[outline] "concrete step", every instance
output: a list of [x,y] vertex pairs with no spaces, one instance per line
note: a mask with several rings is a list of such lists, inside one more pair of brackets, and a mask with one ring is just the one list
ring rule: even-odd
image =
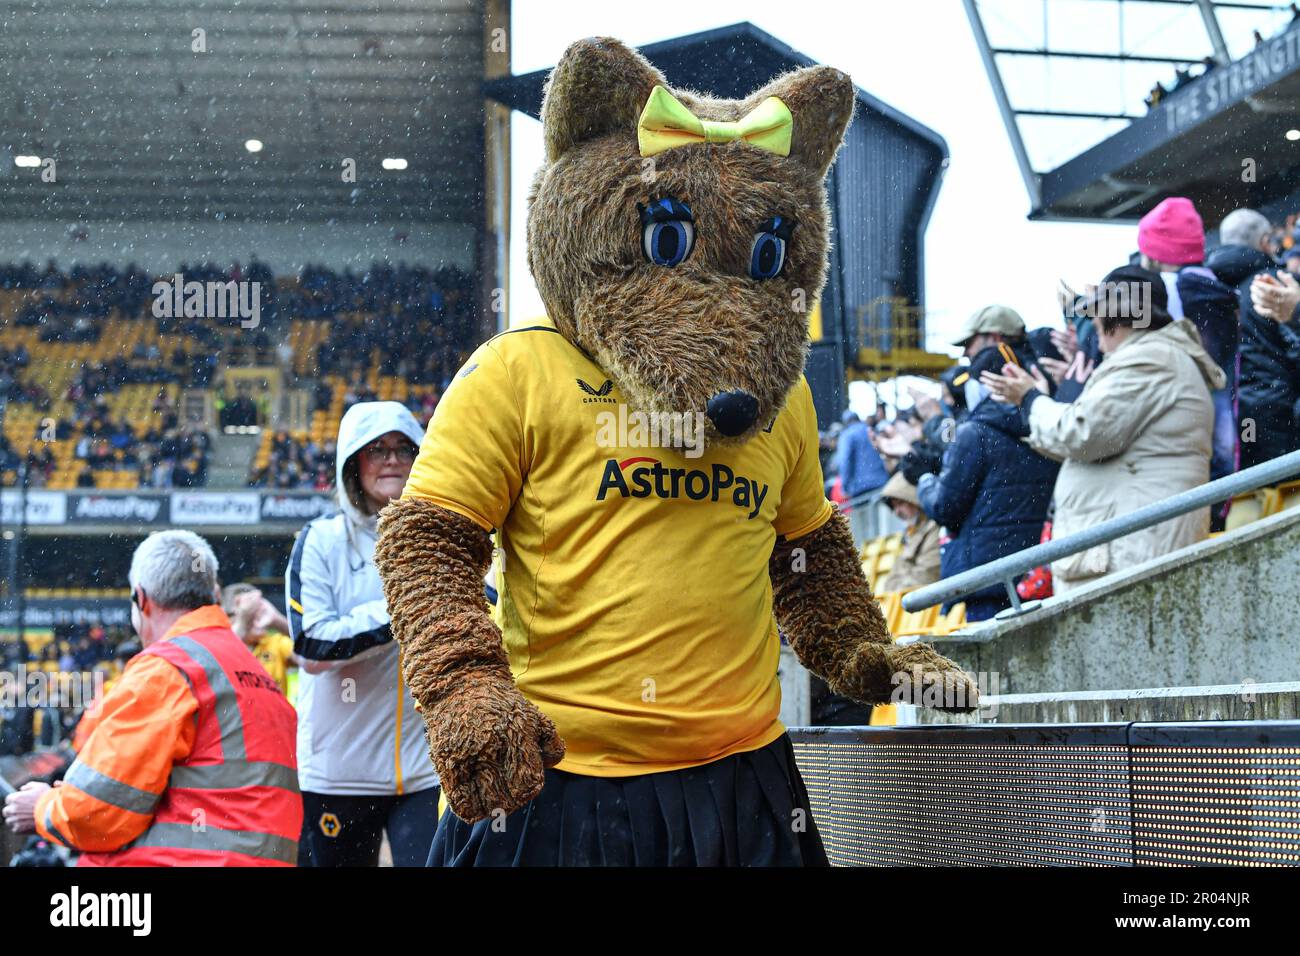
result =
[[226,489],[241,488],[246,486],[252,464],[261,440],[261,434],[225,434],[218,431],[214,433],[209,455],[207,487],[213,489]]
[[1300,681],[1256,683],[1244,680],[1241,684],[1197,687],[1173,687],[1029,694],[989,694],[982,697],[979,711],[972,714],[947,713],[933,709],[900,706],[899,724],[1001,723],[1006,724],[1145,722],[1177,722],[1215,720],[1292,720],[1300,718]]
[[925,639],[940,653],[990,681],[996,675],[999,694],[1036,694],[1154,688],[1256,685],[1300,680],[1300,654],[1295,653],[1300,625],[1300,578],[1294,570],[1300,550],[1300,508],[1268,517],[1043,602],[1040,607],[1010,620],[982,622],[948,636]]

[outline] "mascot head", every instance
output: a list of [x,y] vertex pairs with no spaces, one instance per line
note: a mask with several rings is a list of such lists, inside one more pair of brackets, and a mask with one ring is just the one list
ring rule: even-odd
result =
[[808,343],[807,314],[822,288],[827,268],[829,219],[824,181],[854,111],[855,91],[847,75],[828,67],[808,67],[781,76],[743,100],[722,100],[668,88],[662,75],[639,54],[612,38],[591,38],[570,46],[548,80],[542,112],[546,157],[528,195],[527,248],[530,267],[549,315],[565,338],[586,352],[614,379],[632,410],[707,414],[711,439],[741,442],[770,425],[802,371]]

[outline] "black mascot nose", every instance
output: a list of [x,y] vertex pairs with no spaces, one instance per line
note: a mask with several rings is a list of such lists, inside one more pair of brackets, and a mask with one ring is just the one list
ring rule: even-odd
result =
[[706,410],[706,414],[719,433],[726,437],[733,437],[741,434],[752,426],[758,414],[758,399],[744,391],[721,392],[709,400]]

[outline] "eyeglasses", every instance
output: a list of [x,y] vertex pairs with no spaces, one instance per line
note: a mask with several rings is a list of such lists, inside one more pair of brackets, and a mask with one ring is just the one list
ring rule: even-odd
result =
[[407,443],[391,446],[376,443],[364,447],[361,452],[367,461],[373,464],[384,463],[390,456],[394,456],[399,463],[408,464],[413,463],[417,455],[417,450],[414,445]]

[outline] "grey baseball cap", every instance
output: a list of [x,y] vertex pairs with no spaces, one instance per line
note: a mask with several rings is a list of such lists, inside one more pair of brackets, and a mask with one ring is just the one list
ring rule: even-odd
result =
[[1012,308],[996,304],[983,307],[972,314],[963,325],[958,335],[952,341],[952,345],[963,346],[969,339],[978,334],[997,333],[1007,336],[1022,336],[1025,332],[1025,325],[1021,316]]

